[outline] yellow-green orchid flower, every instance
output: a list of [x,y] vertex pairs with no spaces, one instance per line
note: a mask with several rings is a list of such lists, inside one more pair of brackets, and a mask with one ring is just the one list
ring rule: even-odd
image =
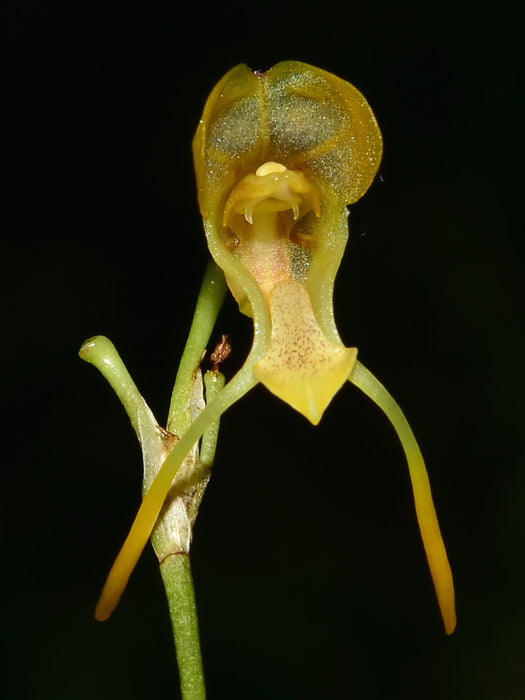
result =
[[382,143],[378,125],[365,99],[353,86],[330,74],[298,62],[282,62],[266,73],[254,73],[244,64],[233,69],[218,83],[209,98],[193,144],[200,207],[211,253],[225,274],[230,288],[245,313],[253,317],[255,331],[253,373],[265,386],[316,424],[336,392],[347,379],[355,363],[356,350],[344,348],[333,319],[332,296],[334,281],[348,237],[347,205],[357,200],[373,182],[381,157]]
[[193,144],[199,202],[210,251],[243,313],[253,317],[254,337],[252,348],[243,368],[197,416],[168,455],[149,488],[128,537],[110,573],[97,608],[97,618],[106,619],[116,605],[133,568],[151,532],[175,476],[186,455],[225,410],[259,382],[317,425],[334,395],[348,379],[361,389],[386,413],[399,436],[408,461],[419,525],[446,632],[452,633],[456,624],[452,575],[439,528],[423,458],[411,430],[399,407],[382,386],[357,359],[357,349],[344,347],[334,321],[332,299],[334,281],[348,237],[347,207],[365,193],[376,175],[382,153],[382,138],[374,116],[362,94],[348,83],[324,71],[299,62],[286,61],[261,74],[241,64],[226,74],[213,90],[207,102]]

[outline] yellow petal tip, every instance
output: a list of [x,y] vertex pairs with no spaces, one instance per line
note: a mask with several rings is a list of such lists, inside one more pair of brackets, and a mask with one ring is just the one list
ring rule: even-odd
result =
[[270,345],[264,356],[254,367],[254,374],[270,391],[293,407],[314,424],[318,424],[323,414],[333,397],[347,379],[355,363],[357,352],[356,348],[346,348],[328,341],[317,324],[307,292],[303,285],[292,280],[280,282],[272,291],[269,299],[272,328]]

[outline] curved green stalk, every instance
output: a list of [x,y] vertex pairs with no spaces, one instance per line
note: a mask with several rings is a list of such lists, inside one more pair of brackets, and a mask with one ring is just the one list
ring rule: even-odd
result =
[[140,393],[118,353],[113,343],[106,336],[96,336],[85,341],[79,352],[81,359],[95,366],[109,383],[119,398],[141,443],[143,442],[146,433],[155,431],[157,422],[149,407]]
[[348,379],[359,388],[382,409],[392,424],[401,443],[407,459],[412,486],[418,523],[446,633],[452,634],[456,625],[455,600],[452,574],[439,526],[433,502],[428,476],[422,455],[413,433],[401,409],[387,390],[360,362],[356,361],[354,368]]
[[227,288],[223,273],[212,260],[208,264],[201,287],[188,337],[178,370],[172,394],[167,423],[167,430],[179,436],[187,430],[191,422],[191,416],[188,409],[189,397],[191,393],[193,376],[200,363],[216,321],[219,312],[224,300]]

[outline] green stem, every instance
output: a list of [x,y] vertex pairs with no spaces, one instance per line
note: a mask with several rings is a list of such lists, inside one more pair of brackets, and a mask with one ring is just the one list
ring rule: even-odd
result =
[[201,287],[188,337],[179,366],[172,394],[167,423],[167,429],[180,437],[189,427],[192,421],[189,409],[189,400],[192,388],[193,376],[200,363],[226,294],[227,288],[223,273],[214,262],[210,262],[207,267]]
[[112,342],[104,336],[99,335],[86,340],[79,351],[80,357],[85,361],[95,366],[109,383],[119,398],[128,416],[140,442],[143,443],[148,434],[154,435],[157,423],[155,418],[136,386]]
[[175,554],[168,557],[159,565],[167,596],[174,637],[180,681],[182,700],[204,700],[206,696],[201,656],[198,626],[194,592],[189,555],[185,554]]
[[[160,467],[163,449],[167,447],[167,439],[159,429],[155,418],[138,390],[111,341],[100,335],[85,342],[80,351],[80,357],[98,368],[120,398],[141,443],[144,459],[144,484],[149,485],[140,510],[148,513],[145,527],[131,529],[135,534],[134,545],[123,548],[111,570],[96,608],[95,617],[100,620],[107,619],[117,603],[139,555],[154,526],[179,466],[194,444],[202,437],[202,452],[200,461],[208,472],[213,461],[219,426],[219,418],[224,409],[218,399],[224,384],[224,378],[217,370],[208,372],[204,378],[207,402],[215,404],[215,411],[204,410],[204,418],[196,418],[196,427],[192,422],[202,399],[194,396],[199,366],[226,293],[224,275],[213,262],[207,268],[198,299],[193,320],[173,390],[167,427],[181,439],[175,449],[180,457],[169,471]],[[161,560],[160,569],[167,596],[174,637],[183,700],[205,700],[205,691],[194,592],[188,551],[172,551]],[[193,523],[207,482],[206,473],[197,475],[200,480],[191,494],[193,500],[185,505],[185,515],[177,512],[181,520],[167,523],[178,531],[179,525]],[[159,466],[161,474],[159,495],[159,479],[154,478]],[[181,494],[172,494],[173,499],[181,500]],[[251,374],[247,382],[249,387],[253,382]],[[224,395],[231,401],[230,390]],[[248,389],[243,386],[241,394]]]

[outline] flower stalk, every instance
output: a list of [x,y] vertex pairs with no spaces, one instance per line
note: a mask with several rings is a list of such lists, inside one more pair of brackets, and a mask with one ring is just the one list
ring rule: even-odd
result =
[[[149,535],[157,556],[166,592],[174,636],[183,700],[202,700],[205,695],[195,602],[189,558],[193,527],[212,467],[219,427],[218,417],[202,431],[200,447],[196,438],[182,456],[170,480],[167,493],[149,513],[147,530],[138,526],[133,533],[132,546],[123,547],[111,570],[95,610],[95,618],[102,621],[108,619],[119,600]],[[143,496],[147,495],[159,472],[182,435],[205,408],[205,401],[213,401],[224,385],[224,377],[218,370],[218,363],[202,377],[200,364],[225,295],[226,288],[222,272],[211,262],[204,277],[188,339],[175,381],[166,429],[161,427],[133,381],[113,344],[103,335],[85,341],[80,351],[81,358],[97,367],[120,399],[141,444],[144,465]]]
[[176,554],[166,557],[160,564],[160,570],[167,597],[175,644],[180,683],[181,693],[183,700],[204,700],[206,695],[194,590],[189,554]]

